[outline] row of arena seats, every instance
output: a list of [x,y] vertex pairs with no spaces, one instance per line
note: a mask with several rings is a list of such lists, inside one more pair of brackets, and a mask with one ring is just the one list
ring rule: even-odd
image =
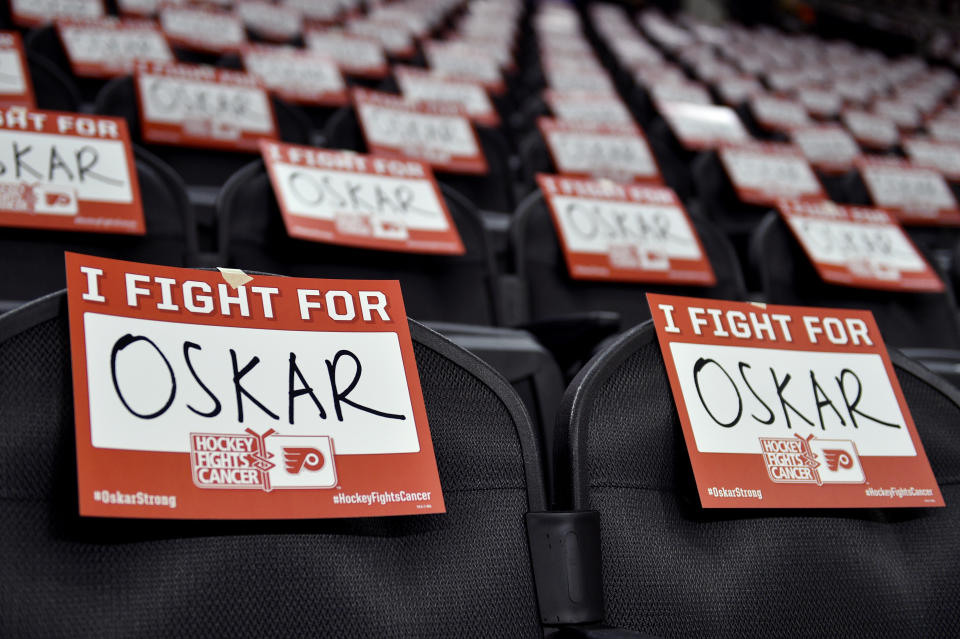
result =
[[[0,421],[6,430],[0,449],[3,499],[0,608],[4,636],[204,635],[471,636],[637,637],[646,636],[950,636],[957,629],[957,508],[741,512],[702,509],[699,505],[662,356],[650,321],[626,331],[591,360],[566,389],[556,421],[552,456],[513,389],[482,361],[412,319],[410,327],[447,509],[444,515],[313,521],[205,522],[78,518],[66,294],[61,291],[0,317]],[[948,505],[960,496],[960,449],[953,420],[960,420],[960,392],[923,367],[892,350],[895,371]]]

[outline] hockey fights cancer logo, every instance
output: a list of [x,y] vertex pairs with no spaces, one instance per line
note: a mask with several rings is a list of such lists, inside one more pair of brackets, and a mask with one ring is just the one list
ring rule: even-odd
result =
[[191,433],[191,465],[194,484],[199,488],[220,489],[258,489],[269,492],[275,489],[332,488],[337,483],[332,440],[326,436],[292,436],[278,435],[272,428],[261,434],[247,428],[245,435],[225,434]]
[[811,483],[819,486],[825,484],[856,484],[865,482],[865,476],[854,441],[847,440],[818,439],[813,435],[803,438],[799,434],[791,438],[759,438],[764,462],[770,479],[776,483]]

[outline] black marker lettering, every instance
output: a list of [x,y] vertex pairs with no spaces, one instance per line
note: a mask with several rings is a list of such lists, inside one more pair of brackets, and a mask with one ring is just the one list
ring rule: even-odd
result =
[[836,415],[842,425],[845,426],[847,424],[838,410],[817,381],[814,373],[811,369],[810,376],[813,393],[817,408],[821,429],[825,431],[825,425],[823,415],[823,408],[829,406]]
[[238,421],[242,424],[244,420],[242,399],[244,395],[251,400],[255,405],[270,416],[273,420],[279,420],[279,416],[271,411],[244,388],[241,383],[242,378],[254,368],[260,361],[259,357],[255,356],[244,366],[242,370],[238,369],[237,356],[236,352],[230,348],[231,359],[233,368],[233,383],[235,388],[237,405]]
[[[362,372],[362,368],[359,358],[352,352],[344,349],[337,352],[332,361],[326,359],[331,388],[333,392],[334,406],[338,421],[343,421],[341,402],[362,411],[386,418],[392,419],[405,420],[406,416],[384,412],[362,405],[351,400],[347,397],[354,389],[358,383]],[[346,357],[352,359],[356,367],[353,379],[343,391],[339,390],[336,379],[336,370],[341,357]]]
[[[288,420],[290,425],[295,424],[295,399],[300,396],[307,395],[312,399],[319,412],[319,417],[326,420],[326,413],[321,403],[314,393],[312,388],[307,382],[296,363],[296,355],[291,352],[289,356],[288,406]],[[295,377],[299,380],[301,388],[295,388]]]
[[789,373],[784,377],[782,383],[777,379],[777,374],[771,366],[770,370],[783,413],[786,420],[788,429],[792,428],[788,410],[791,410],[811,426],[815,426],[813,422],[807,418],[790,403],[784,396],[785,390],[792,378]]
[[[857,409],[858,404],[861,400],[862,392],[862,384],[859,378],[854,371],[845,368],[840,372],[840,376],[835,378],[844,400],[849,415],[852,423],[855,428],[859,427],[855,415],[859,415],[864,418],[892,428],[902,428],[899,424],[887,422],[867,414]],[[856,395],[852,403],[848,397],[845,386],[845,382],[847,375],[852,376],[857,384]]]
[[210,389],[206,386],[197,373],[190,358],[190,350],[193,349],[201,350],[201,346],[192,342],[186,341],[183,345],[183,356],[190,372],[198,384],[214,402],[214,406],[209,412],[203,412],[196,409],[188,404],[187,408],[196,414],[203,417],[216,417],[221,411],[222,406],[219,400]]
[[[83,182],[88,174],[93,178],[105,183],[117,186],[122,186],[124,181],[111,178],[96,172],[92,170],[99,160],[99,154],[96,148],[88,145],[84,145],[75,154],[78,171],[78,178],[80,182]],[[86,156],[87,160],[83,160]]]
[[741,376],[747,387],[756,399],[768,412],[768,417],[765,419],[761,419],[755,415],[751,415],[755,420],[762,424],[767,425],[773,424],[775,420],[775,414],[754,389],[748,380],[746,374],[746,369],[750,369],[752,367],[745,362],[740,361],[738,365]]
[[[695,364],[693,370],[695,386],[702,405],[710,417],[721,427],[728,428],[735,426],[739,421],[742,415],[743,409],[743,402],[736,384],[721,364],[712,359],[699,358]],[[699,376],[704,367],[710,363],[714,364],[727,378],[730,382],[733,389],[737,396],[738,404],[738,410],[736,416],[730,422],[724,423],[717,419],[707,405],[704,399],[699,381]]]
[[[132,414],[143,419],[151,419],[161,416],[172,404],[176,394],[176,379],[171,365],[163,353],[153,341],[144,336],[133,336],[127,333],[116,341],[111,352],[111,372],[113,384],[118,397],[128,411]],[[117,356],[121,350],[138,341],[143,341],[151,345],[159,354],[167,368],[171,382],[171,388],[167,401],[160,409],[152,413],[140,413],[134,410],[128,403],[120,390],[117,373]]]

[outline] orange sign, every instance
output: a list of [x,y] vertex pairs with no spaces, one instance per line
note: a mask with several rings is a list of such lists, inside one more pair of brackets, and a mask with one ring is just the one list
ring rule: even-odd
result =
[[570,122],[558,119],[542,117],[536,121],[558,173],[573,176],[604,178],[624,182],[661,182],[660,172],[655,158],[641,130],[633,124],[622,125]]
[[242,56],[245,69],[254,76],[270,91],[285,101],[308,106],[343,106],[349,103],[346,84],[335,61],[319,53],[288,47],[261,45],[253,45],[244,49]]
[[921,167],[900,159],[875,156],[865,156],[856,163],[861,176],[874,204],[894,213],[903,225],[960,226],[960,207],[942,174],[933,169]]
[[830,283],[861,288],[902,291],[939,292],[945,289],[943,283],[894,218],[883,209],[838,205],[829,201],[784,200],[778,203],[778,209],[823,280]]
[[647,294],[703,508],[873,508],[945,506],[874,318],[868,311],[766,305]]
[[487,172],[487,163],[473,127],[462,107],[446,102],[410,102],[399,96],[386,93],[354,88],[352,94],[356,112],[368,149],[372,153],[427,161],[434,169],[455,173],[470,174],[483,174]]
[[700,240],[680,200],[672,190],[663,186],[615,183],[609,180],[591,180],[540,174],[536,178],[551,211],[554,223],[565,257],[570,275],[574,279],[655,283],[713,285],[716,279]]
[[264,141],[261,149],[289,236],[302,239],[375,249],[422,253],[463,254],[465,249],[429,166],[419,161],[373,156]]
[[0,31],[0,108],[19,106],[30,108],[35,108],[35,100],[32,82],[27,65],[21,37],[19,33],[14,31]]
[[4,112],[0,130],[0,165],[7,167],[0,176],[0,226],[9,226],[105,233],[141,235],[145,233],[144,217],[127,123],[122,118],[36,110],[13,107]]
[[139,102],[142,137],[147,141],[160,144],[243,151],[257,151],[259,139],[277,139],[277,129],[272,103],[266,91],[253,76],[242,72],[197,65],[174,65],[142,64],[137,67],[135,78]]
[[325,280],[221,273],[141,264],[66,253],[80,514],[86,516],[171,519],[256,519],[331,518],[444,513],[444,504],[400,286],[396,281]]
[[97,20],[62,20],[57,22],[57,30],[74,74],[81,77],[106,78],[131,74],[137,61],[150,61],[163,63],[176,61],[163,33],[154,22],[142,20],[117,20],[110,17]]
[[821,184],[809,164],[800,151],[791,145],[770,143],[755,143],[750,145],[723,147],[719,152],[720,159],[741,201],[745,203],[759,205],[773,205],[782,197],[823,199],[825,195]]

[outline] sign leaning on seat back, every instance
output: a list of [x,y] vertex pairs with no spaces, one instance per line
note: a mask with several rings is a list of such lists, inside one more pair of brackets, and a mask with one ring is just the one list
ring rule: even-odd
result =
[[0,190],[0,226],[140,235],[145,234],[145,225],[132,149],[126,121],[121,118],[10,107],[0,111]]
[[796,147],[787,144],[767,143],[753,143],[745,145],[722,147],[719,152],[720,159],[740,200],[744,203],[772,207],[780,197],[822,199],[826,197],[823,187],[806,159]]
[[28,70],[21,35],[15,31],[0,31],[0,108],[5,108],[11,106],[20,106],[31,108],[35,107],[35,98],[30,75]]
[[439,102],[411,102],[399,96],[381,92],[354,88],[352,94],[358,120],[369,151],[374,154],[423,160],[437,170],[465,174],[486,174],[488,169],[484,154],[472,125],[462,106]]
[[481,84],[459,78],[451,78],[414,67],[397,65],[392,70],[403,97],[412,102],[431,101],[459,104],[473,123],[482,126],[495,127],[500,125],[500,118],[486,90]]
[[165,267],[66,253],[74,395],[80,515],[89,516],[191,519],[327,518],[444,513],[444,504],[403,301],[397,281],[328,280],[264,276],[236,279],[229,273]]
[[416,160],[383,157],[264,141],[261,149],[288,235],[302,239],[375,249],[422,253],[463,254],[465,249],[429,166]]
[[827,200],[783,200],[778,203],[779,211],[820,276],[825,282],[854,287],[898,291],[939,292],[944,290],[944,284],[891,214],[881,209],[856,206],[839,205]]
[[253,76],[243,72],[198,65],[138,63],[135,74],[142,136],[145,141],[161,144],[217,149],[257,152],[259,139],[277,139],[277,128],[272,104],[266,91]]
[[960,206],[942,174],[936,170],[917,165],[905,160],[883,156],[864,156],[855,163],[865,186],[874,204],[891,212],[905,225],[930,226],[960,226]]
[[701,150],[714,149],[723,144],[737,144],[750,142],[751,138],[734,110],[729,107],[686,103],[662,102],[658,106],[660,112],[671,131],[685,149],[697,151]]
[[265,87],[283,100],[296,104],[308,106],[344,106],[349,103],[346,84],[335,61],[321,54],[291,47],[266,45],[250,45],[243,50],[242,57],[245,69],[262,82]]
[[79,77],[108,78],[131,74],[137,61],[174,62],[174,56],[163,33],[153,21],[130,19],[102,18],[95,20],[59,20],[56,24],[57,31],[74,74]]
[[646,139],[640,129],[634,124],[624,125],[572,122],[553,118],[539,117],[537,123],[549,154],[558,173],[571,176],[605,178],[621,182],[645,182],[662,183],[659,167]]
[[944,503],[876,323],[870,311],[767,305],[651,294],[648,299],[696,481],[703,508],[869,508],[944,506]]
[[164,5],[160,11],[159,22],[171,45],[191,50],[216,54],[236,53],[247,43],[246,32],[241,18],[234,13],[211,9],[201,6]]
[[606,180],[593,180],[538,174],[537,181],[550,209],[570,275],[574,279],[678,284],[713,285],[716,279],[701,242],[680,200],[671,189],[657,185],[621,184]]

